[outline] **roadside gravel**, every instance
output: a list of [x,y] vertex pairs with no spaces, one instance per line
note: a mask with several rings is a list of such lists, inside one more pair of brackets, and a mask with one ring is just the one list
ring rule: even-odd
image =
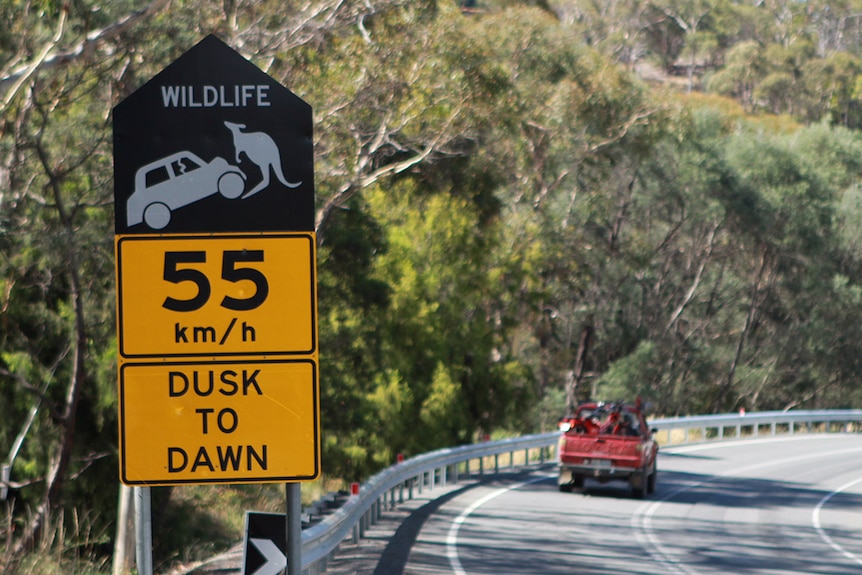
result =
[[[409,557],[409,551],[427,517],[441,505],[459,493],[476,485],[476,480],[424,491],[421,495],[414,493],[414,498],[399,505],[395,509],[382,512],[376,524],[367,529],[363,538],[356,545],[350,537],[340,545],[327,565],[326,575],[395,575],[403,572]],[[243,545],[241,541],[226,552],[206,560],[176,567],[164,575],[242,575]]]

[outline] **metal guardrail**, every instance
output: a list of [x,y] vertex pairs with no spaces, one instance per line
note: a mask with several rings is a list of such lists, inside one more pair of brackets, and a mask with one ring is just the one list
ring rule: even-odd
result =
[[[862,421],[862,410],[814,410],[810,411],[780,411],[698,416],[654,420],[650,422],[650,427],[656,430],[659,443],[669,445],[713,440],[734,439],[797,433],[802,427],[805,432],[822,431],[847,431],[847,426],[858,426]],[[727,429],[734,429],[734,435],[727,435]]]
[[[304,575],[317,575],[326,572],[326,563],[341,543],[350,537],[357,543],[369,526],[375,523],[385,507],[392,509],[406,497],[411,499],[415,490],[433,489],[436,483],[458,482],[462,464],[465,474],[472,476],[474,466],[479,477],[485,473],[485,460],[493,458],[493,471],[499,471],[499,455],[508,454],[509,465],[514,467],[515,453],[524,452],[524,464],[543,463],[550,459],[560,436],[558,431],[445,449],[422,454],[394,465],[376,474],[360,487],[360,493],[352,497],[334,513],[302,533],[302,571]],[[675,445],[708,441],[773,436],[803,432],[841,432],[862,430],[862,410],[822,410],[816,411],[760,412],[658,419],[649,421],[650,427],[656,431],[656,438],[660,445]]]

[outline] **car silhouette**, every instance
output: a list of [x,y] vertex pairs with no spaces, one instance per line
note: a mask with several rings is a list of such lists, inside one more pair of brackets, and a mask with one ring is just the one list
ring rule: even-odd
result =
[[182,151],[150,163],[138,169],[135,176],[135,189],[127,201],[127,225],[131,226],[144,222],[152,229],[162,229],[169,224],[172,211],[218,193],[229,199],[236,199],[244,193],[246,176],[239,168],[230,164],[223,158],[215,157],[209,164],[190,151]]

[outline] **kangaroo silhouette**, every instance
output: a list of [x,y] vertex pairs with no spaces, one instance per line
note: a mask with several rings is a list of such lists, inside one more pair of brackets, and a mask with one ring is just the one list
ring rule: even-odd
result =
[[260,168],[263,179],[252,189],[241,197],[245,199],[266,188],[270,182],[270,171],[274,172],[277,179],[286,187],[293,188],[300,186],[302,182],[289,182],[285,177],[282,170],[280,154],[275,141],[267,134],[263,132],[241,132],[247,127],[243,124],[237,124],[225,120],[224,125],[231,131],[235,150],[236,162],[239,163],[241,154],[245,153],[249,160]]

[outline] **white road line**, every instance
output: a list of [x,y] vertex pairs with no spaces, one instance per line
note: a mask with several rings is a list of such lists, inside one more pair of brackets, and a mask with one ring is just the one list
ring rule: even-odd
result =
[[862,565],[862,557],[848,551],[829,536],[822,527],[820,516],[821,509],[832,497],[854,485],[862,482],[862,478],[860,478],[845,484],[822,498],[815,507],[812,514],[812,523],[815,529],[822,539],[835,550],[842,555],[857,564]]
[[[725,477],[730,477],[761,468],[779,465],[798,461],[859,452],[862,448],[850,448],[836,451],[815,453],[802,457],[798,456],[763,462],[712,476],[706,479],[681,486],[658,500],[641,506],[632,517],[631,524],[636,533],[636,538],[647,553],[657,562],[665,568],[682,575],[700,575],[698,571],[694,571],[687,566],[672,559],[672,555],[660,542],[652,527],[652,518],[662,504],[672,499],[681,493]],[[795,438],[755,439],[718,444],[687,446],[667,450],[673,453],[684,453],[756,443],[803,440],[814,437],[806,436]],[[851,485],[862,480],[861,479],[840,488],[845,489]],[[833,545],[835,549],[843,554],[847,552]],[[830,494],[821,502],[825,503],[833,494]],[[825,533],[820,533],[823,538]],[[857,560],[855,555],[852,560]]]
[[[672,499],[681,493],[725,477],[730,477],[761,468],[809,459],[859,452],[861,448],[851,448],[835,451],[814,453],[804,457],[797,456],[755,464],[716,475],[706,479],[681,486],[656,501],[646,503],[637,509],[631,520],[631,524],[638,541],[652,559],[671,572],[681,575],[700,575],[698,571],[693,570],[685,564],[674,560],[671,553],[662,545],[652,527],[652,518],[662,504]],[[549,476],[543,476],[489,493],[470,505],[453,521],[446,538],[446,554],[454,575],[468,575],[461,564],[457,549],[459,529],[474,511],[488,502],[506,493],[533,483],[547,480]],[[815,508],[812,517],[813,524],[821,538],[835,550],[855,562],[862,564],[862,558],[847,551],[831,539],[821,527],[819,518],[820,510],[833,496],[858,483],[862,482],[862,477],[842,486],[822,499]],[[690,446],[668,449],[674,453],[684,453],[745,445],[749,443],[763,444],[768,442],[797,441],[813,438],[807,436],[792,438],[758,439]]]
[[684,564],[676,562],[663,547],[655,533],[652,526],[652,517],[662,503],[671,499],[681,493],[707,482],[705,481],[692,483],[678,488],[657,501],[645,504],[636,510],[631,519],[631,526],[635,533],[635,538],[641,546],[653,560],[669,572],[684,575],[698,575],[692,571]]
[[508,487],[499,489],[488,494],[476,501],[468,507],[455,519],[450,527],[446,540],[446,551],[452,571],[456,575],[467,575],[461,564],[458,554],[457,546],[458,532],[461,526],[474,511],[486,503],[505,493],[525,486],[534,483],[547,480],[549,476],[544,476]]

